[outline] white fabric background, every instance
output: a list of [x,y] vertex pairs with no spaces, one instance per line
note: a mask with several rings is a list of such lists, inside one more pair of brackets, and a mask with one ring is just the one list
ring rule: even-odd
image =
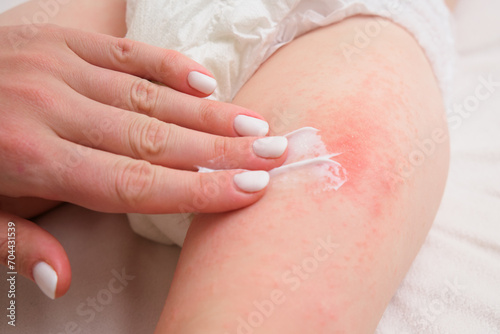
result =
[[0,12],[3,12],[13,7],[28,1],[29,0],[2,0],[0,3]]
[[[381,334],[412,334],[422,333],[487,334],[500,333],[500,88],[491,97],[480,102],[479,106],[452,131],[452,161],[448,185],[435,224],[408,275],[386,311],[377,332]],[[166,296],[179,252],[178,248],[153,243],[134,234],[129,228],[125,215],[118,215],[97,213],[71,205],[66,205],[39,218],[39,223],[57,237],[66,249],[72,263],[73,277],[72,287],[65,297],[53,302],[45,297],[31,281],[18,276],[17,285],[17,328],[6,326],[5,315],[0,312],[0,333],[37,333],[48,334],[71,333],[71,326],[75,326],[80,334],[101,333],[152,333]],[[463,0],[456,13],[459,58],[454,101],[463,105],[475,92],[480,77],[494,76],[500,82],[500,2],[493,0]],[[87,322],[87,316],[78,315],[77,308],[89,298],[107,297],[107,285],[113,277],[113,270],[121,271],[123,267],[128,275],[136,276],[120,293],[114,295],[92,321]],[[6,308],[6,269],[0,269],[0,310]],[[5,9],[8,4],[18,1],[2,0],[0,9]]]

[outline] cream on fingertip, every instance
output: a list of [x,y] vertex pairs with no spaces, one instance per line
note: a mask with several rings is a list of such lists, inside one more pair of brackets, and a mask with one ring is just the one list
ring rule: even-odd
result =
[[217,87],[217,83],[215,79],[209,76],[202,73],[195,71],[191,71],[188,76],[188,83],[192,88],[197,90],[202,93],[209,95],[213,93]]
[[56,290],[58,279],[57,273],[55,271],[50,265],[44,262],[38,262],[33,268],[33,276],[36,283],[42,292],[50,298],[55,299]]

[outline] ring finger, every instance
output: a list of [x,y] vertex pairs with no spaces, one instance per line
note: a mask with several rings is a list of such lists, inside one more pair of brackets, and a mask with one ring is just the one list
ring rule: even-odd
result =
[[226,136],[265,136],[269,130],[269,125],[257,113],[242,107],[226,103],[204,99],[179,92],[171,88],[153,83],[147,80],[128,74],[114,71],[87,64],[82,64],[65,77],[65,81],[74,89],[81,94],[93,100],[122,109],[132,111],[150,116],[160,120],[196,130]]

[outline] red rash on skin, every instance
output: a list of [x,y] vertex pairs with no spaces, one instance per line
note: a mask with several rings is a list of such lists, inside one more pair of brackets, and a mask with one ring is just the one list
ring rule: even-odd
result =
[[[353,97],[343,102],[349,104],[354,112],[347,116],[336,117],[335,123],[325,131],[320,131],[319,133],[329,152],[343,153],[333,158],[343,166],[347,172],[348,180],[337,192],[347,194],[349,200],[354,200],[363,205],[371,203],[370,211],[375,218],[383,214],[387,197],[394,196],[395,185],[393,180],[389,177],[395,163],[395,154],[383,153],[381,148],[394,147],[396,152],[400,149],[394,143],[394,134],[389,132],[386,126],[382,125],[375,117],[369,119],[363,116],[357,116],[352,106],[355,102],[359,108],[366,108],[358,98]],[[312,119],[304,123],[320,129],[325,129],[325,124],[319,124]],[[366,200],[366,195],[371,197],[376,194],[375,199]]]
[[[342,154],[333,158],[343,166],[347,172],[348,181],[337,191],[348,196],[343,197],[364,207],[370,202],[369,210],[374,218],[378,217],[383,214],[391,214],[391,209],[387,208],[388,198],[397,196],[402,186],[408,181],[400,177],[398,171],[399,163],[404,156],[411,144],[412,133],[407,133],[401,129],[411,125],[413,116],[411,110],[407,110],[407,101],[404,85],[394,86],[391,79],[380,76],[377,70],[361,79],[358,90],[340,99],[332,98],[325,101],[325,96],[330,95],[327,91],[323,94],[309,97],[311,104],[301,120],[302,126],[311,126],[320,129],[319,133],[329,152]],[[318,110],[322,113],[329,117],[318,117]],[[381,96],[385,97],[383,104],[380,104]],[[391,122],[383,121],[391,118]]]

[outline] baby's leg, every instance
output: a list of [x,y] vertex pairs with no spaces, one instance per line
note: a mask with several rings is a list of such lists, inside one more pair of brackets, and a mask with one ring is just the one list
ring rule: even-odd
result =
[[[344,152],[335,159],[347,170],[349,180],[338,191],[327,190],[310,169],[305,168],[274,179],[264,198],[250,207],[225,214],[199,215],[189,230],[168,299],[156,333],[372,333],[383,312],[420,248],[433,220],[441,198],[448,167],[448,140],[441,95],[429,63],[414,39],[399,26],[371,17],[355,17],[305,35],[283,48],[265,63],[240,92],[234,102],[261,112],[280,135],[304,126],[317,127],[330,152]],[[363,30],[369,24],[380,24],[381,34],[371,39],[369,46],[347,58],[340,46],[351,45],[359,28]]]

